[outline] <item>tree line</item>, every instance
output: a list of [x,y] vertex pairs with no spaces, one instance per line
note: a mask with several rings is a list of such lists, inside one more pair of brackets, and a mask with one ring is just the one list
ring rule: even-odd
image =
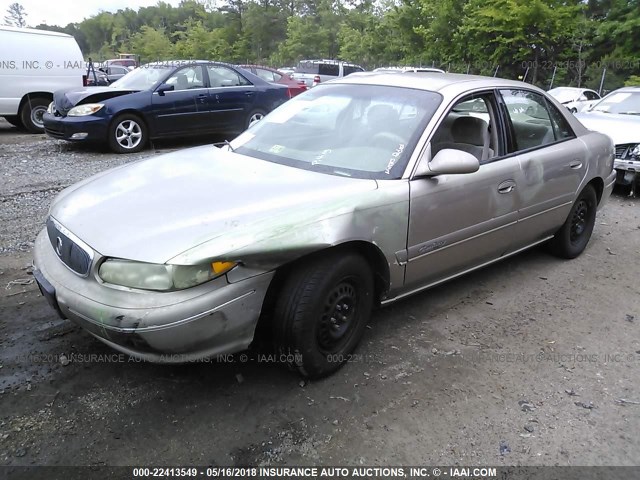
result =
[[41,24],[35,27],[69,33],[76,38],[85,56],[99,61],[123,52],[139,54],[143,62],[170,59],[215,59],[234,63],[247,62],[278,66],[293,65],[302,58],[338,58],[360,64],[367,68],[391,65],[435,66],[451,72],[472,73],[523,79],[547,88],[550,84],[598,88],[604,75],[604,88],[609,90],[625,84],[640,84],[640,0],[217,0],[184,0],[176,7],[161,1],[155,6],[100,13],[85,20],[62,27]]

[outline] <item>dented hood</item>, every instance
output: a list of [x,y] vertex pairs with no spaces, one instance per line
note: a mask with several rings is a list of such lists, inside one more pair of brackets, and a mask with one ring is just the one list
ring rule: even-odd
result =
[[63,115],[66,115],[70,109],[77,105],[82,104],[100,102],[112,98],[137,92],[138,90],[123,89],[108,87],[85,87],[81,89],[67,89],[59,90],[54,93],[54,104],[57,111]]
[[155,263],[164,263],[174,259],[174,263],[195,263],[204,259],[189,254],[195,247],[212,244],[205,255],[214,256],[251,249],[268,239],[296,236],[312,223],[321,238],[323,221],[351,211],[361,203],[360,195],[369,196],[377,189],[377,181],[328,175],[267,162],[208,146],[204,146],[172,153],[116,168],[86,180],[63,191],[52,204],[50,214],[70,231],[102,255]]

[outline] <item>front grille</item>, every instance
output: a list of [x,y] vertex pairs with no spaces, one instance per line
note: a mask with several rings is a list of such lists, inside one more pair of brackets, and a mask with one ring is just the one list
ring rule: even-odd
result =
[[79,239],[73,239],[70,237],[75,237],[57,222],[53,218],[49,217],[46,224],[48,234],[52,247],[62,262],[73,271],[82,276],[88,275],[91,265],[93,257],[93,252],[88,246],[79,244]]
[[621,144],[619,145],[615,145],[615,157],[619,159],[623,159],[630,158],[631,156],[631,152],[635,146],[637,144]]

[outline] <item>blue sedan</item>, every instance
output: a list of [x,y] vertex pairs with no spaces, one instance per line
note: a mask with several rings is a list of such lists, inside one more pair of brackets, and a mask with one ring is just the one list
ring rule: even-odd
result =
[[43,118],[46,133],[54,138],[75,141],[107,143],[112,150],[118,153],[132,153],[143,149],[149,139],[213,133],[235,134],[240,132],[291,97],[286,86],[270,83],[246,71],[224,63],[201,61],[172,61],[147,64],[131,72],[107,87],[93,87],[58,91]]

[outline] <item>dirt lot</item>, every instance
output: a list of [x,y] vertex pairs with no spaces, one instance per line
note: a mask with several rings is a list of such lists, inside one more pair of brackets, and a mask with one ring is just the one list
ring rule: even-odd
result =
[[65,186],[107,168],[188,145],[169,144],[131,156],[118,156],[18,132],[0,119],[0,365],[0,465],[116,465],[149,464],[248,465],[252,464],[405,465],[640,465],[640,267],[640,201],[615,194],[599,216],[588,251],[575,261],[559,261],[538,248],[377,312],[353,361],[331,378],[310,384],[253,351],[228,362],[167,366],[139,363],[117,354],[69,322],[59,320],[40,295],[30,276],[31,249],[52,197]]

